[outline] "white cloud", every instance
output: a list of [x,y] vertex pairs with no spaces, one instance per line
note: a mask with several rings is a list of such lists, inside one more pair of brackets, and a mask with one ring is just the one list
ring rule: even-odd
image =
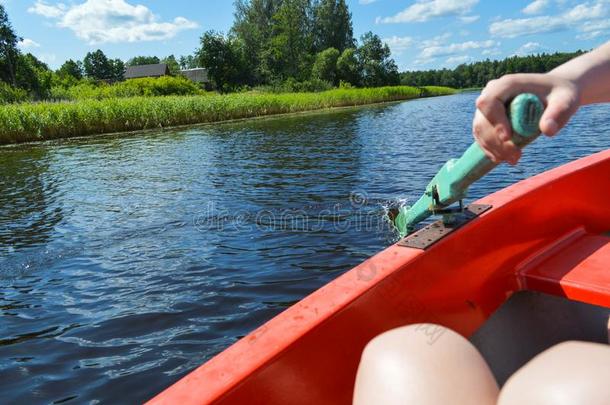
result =
[[536,42],[528,42],[524,44],[516,51],[515,51],[514,55],[520,56],[531,55],[529,54],[539,53],[545,50],[545,46],[544,48],[540,43]]
[[403,37],[394,36],[382,39],[383,42],[387,44],[390,48],[392,52],[399,55],[414,44],[415,40],[411,37],[407,36]]
[[582,26],[582,30],[586,32],[600,30],[604,30],[610,28],[610,19],[606,19],[604,20],[600,20],[593,22],[591,22],[583,27]]
[[494,22],[490,25],[489,30],[490,34],[498,37],[513,38],[521,36],[565,30],[575,28],[582,32],[588,32],[588,27],[606,19],[610,14],[609,0],[598,0],[595,2],[591,2],[580,4],[568,11],[558,15],[550,16],[544,16],[516,19],[507,19]]
[[581,30],[583,33],[577,36],[578,39],[592,39],[607,34],[608,30],[610,30],[610,19],[606,19],[587,23],[589,24],[582,25]]
[[493,22],[489,28],[490,35],[495,36],[509,38],[514,38],[520,36],[557,31],[567,29],[565,22],[560,19],[555,19],[548,17],[532,17],[534,18],[514,19],[509,19]]
[[359,0],[359,4],[364,5],[372,4],[373,3],[377,1],[378,0]]
[[51,6],[42,0],[38,0],[28,11],[57,21],[57,26],[72,30],[77,36],[90,44],[113,42],[131,42],[157,40],[162,40],[172,38],[180,31],[198,27],[196,23],[183,17],[177,17],[171,22],[162,22],[146,7],[142,5],[132,5],[124,0],[87,0],[82,3],[67,5],[60,3]]
[[447,58],[446,64],[457,64],[462,63],[459,58],[464,59],[471,56],[464,54],[472,50],[484,50],[498,47],[500,43],[492,40],[480,41],[469,41],[457,43],[446,44],[446,40],[452,35],[449,32],[444,34],[421,42],[419,47],[420,51],[413,63],[415,66],[419,66],[431,63],[435,61],[439,58]]
[[584,40],[589,40],[594,39],[606,33],[606,31],[598,30],[597,31],[593,31],[585,32],[576,36],[577,39]]
[[550,1],[548,0],[534,0],[524,8],[522,10],[523,13],[528,14],[538,14],[542,12],[550,3]]
[[462,55],[458,56],[453,56],[448,58],[445,62],[446,64],[451,65],[458,65],[466,62],[472,59],[471,58],[471,57],[467,55]]
[[500,55],[501,53],[501,51],[497,48],[493,48],[489,49],[485,49],[480,53],[483,55],[487,56],[491,56]]
[[448,16],[462,15],[472,10],[479,0],[417,0],[415,3],[393,16],[384,18],[378,17],[376,20],[377,23],[394,23],[417,22],[424,22],[434,18]]
[[28,12],[41,15],[48,18],[58,18],[62,16],[65,12],[67,8],[65,4],[61,3],[54,5],[49,5],[45,3],[45,2],[41,0],[37,0],[35,4],[28,8]]
[[444,46],[432,46],[423,48],[419,55],[419,59],[430,59],[443,56],[451,56],[470,50],[490,48],[497,46],[498,42],[491,40],[487,40],[485,41],[469,41],[461,43],[455,43]]
[[22,49],[39,48],[40,44],[33,40],[28,38],[25,38],[18,42],[18,47]]
[[472,15],[468,16],[463,16],[459,17],[460,21],[466,24],[474,23],[480,19],[480,15]]
[[577,22],[586,20],[591,19],[601,18],[607,15],[609,10],[608,7],[610,1],[606,0],[599,0],[593,4],[587,3],[579,4],[563,15],[565,20],[571,22]]
[[447,41],[452,35],[452,33],[448,32],[438,35],[430,39],[424,40],[419,43],[419,48],[424,48],[444,45]]

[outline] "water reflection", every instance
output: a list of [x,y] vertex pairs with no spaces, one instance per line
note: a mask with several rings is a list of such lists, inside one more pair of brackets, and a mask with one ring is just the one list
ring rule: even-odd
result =
[[[25,248],[43,244],[48,241],[55,227],[63,218],[62,206],[57,203],[57,185],[54,179],[48,175],[48,152],[43,148],[30,148],[16,147],[5,149],[1,155],[2,176],[0,176],[0,254],[4,254]],[[4,267],[0,260],[0,269]]]

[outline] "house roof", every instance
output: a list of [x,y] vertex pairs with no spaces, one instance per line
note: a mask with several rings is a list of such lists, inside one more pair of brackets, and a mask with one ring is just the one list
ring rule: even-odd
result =
[[204,83],[208,82],[208,74],[207,69],[203,68],[194,68],[192,69],[184,69],[180,71],[181,74],[191,80],[195,82]]
[[144,65],[128,66],[125,73],[124,77],[127,79],[133,78],[150,77],[154,77],[168,75],[170,74],[167,64],[161,63],[159,64],[152,64]]

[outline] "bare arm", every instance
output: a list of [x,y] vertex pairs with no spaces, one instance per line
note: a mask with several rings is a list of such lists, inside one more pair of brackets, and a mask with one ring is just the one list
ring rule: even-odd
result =
[[553,136],[564,126],[581,105],[603,102],[610,102],[610,41],[597,49],[573,59],[545,74],[512,74],[489,82],[476,102],[477,109],[473,122],[473,135],[488,157],[496,162],[505,161],[515,165],[522,153],[511,141],[512,132],[506,114],[505,104],[520,93],[530,92],[539,96],[546,107],[540,123],[540,129],[545,135]]
[[590,52],[580,56],[554,69],[550,73],[571,81],[575,83],[580,90],[580,105],[582,105],[605,102],[610,102],[610,42],[609,42]]

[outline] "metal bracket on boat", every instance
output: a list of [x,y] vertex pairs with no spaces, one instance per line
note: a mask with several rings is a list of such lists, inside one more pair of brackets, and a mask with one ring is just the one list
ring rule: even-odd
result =
[[451,210],[449,213],[435,212],[439,214],[445,214],[446,216],[443,220],[439,220],[404,238],[398,242],[398,245],[413,248],[424,250],[467,223],[488,210],[493,207],[491,205],[481,204],[472,204],[459,211]]

